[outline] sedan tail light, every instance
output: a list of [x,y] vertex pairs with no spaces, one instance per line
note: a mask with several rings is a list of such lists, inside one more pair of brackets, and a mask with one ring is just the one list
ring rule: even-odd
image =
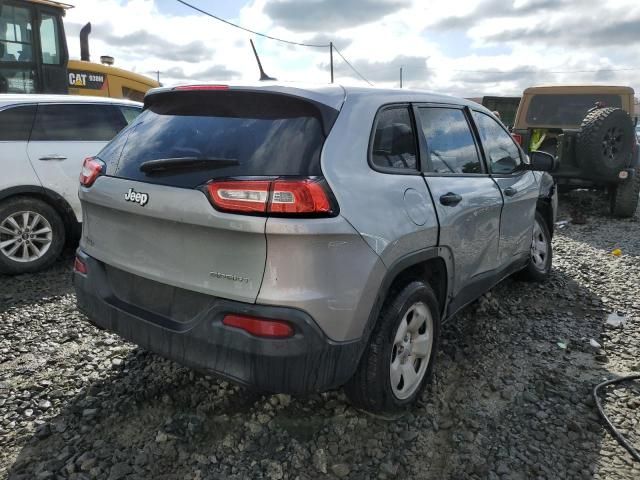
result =
[[228,180],[215,180],[206,185],[211,202],[216,209],[227,212],[245,214],[269,214],[279,216],[335,216],[337,212],[337,205],[325,181],[321,178],[305,178],[301,179],[251,180],[232,179]]
[[94,183],[98,176],[102,175],[104,173],[105,165],[102,161],[94,157],[88,157],[84,160],[80,176],[80,184],[84,187],[90,187]]
[[74,262],[74,271],[82,274],[86,275],[88,271],[86,263],[82,261],[79,257],[76,256]]

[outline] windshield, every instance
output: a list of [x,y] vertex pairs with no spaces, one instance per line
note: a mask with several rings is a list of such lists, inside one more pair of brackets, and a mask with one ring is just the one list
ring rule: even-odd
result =
[[544,125],[576,127],[580,126],[589,109],[593,108],[597,102],[604,104],[607,107],[622,107],[622,99],[620,95],[612,94],[547,94],[543,95],[534,95],[531,100],[527,114],[527,123],[530,125]]

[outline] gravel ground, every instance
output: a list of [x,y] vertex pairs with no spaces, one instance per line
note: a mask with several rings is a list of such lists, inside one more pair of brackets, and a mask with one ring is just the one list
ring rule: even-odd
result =
[[[583,191],[562,197],[562,220],[589,210],[585,224],[569,224],[556,232],[553,277],[542,286],[507,280],[445,325],[434,378],[417,409],[396,417],[374,416],[351,408],[340,390],[298,399],[283,395],[260,396],[157,357],[89,325],[76,310],[72,288],[70,255],[45,274],[0,278],[0,476],[15,479],[89,478],[218,479],[405,478],[428,479],[557,479],[574,478],[640,479],[640,466],[603,428],[590,392],[603,379],[640,371],[640,219],[612,220],[597,205],[601,198]],[[640,448],[640,388],[634,383],[608,389],[603,399],[614,423]],[[605,322],[612,312],[625,320],[615,328]],[[610,253],[617,247],[623,251],[619,258]]]

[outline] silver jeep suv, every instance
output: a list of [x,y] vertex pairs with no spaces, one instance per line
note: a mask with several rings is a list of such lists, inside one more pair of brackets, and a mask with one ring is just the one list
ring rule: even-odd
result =
[[525,155],[501,123],[480,105],[451,97],[404,90],[323,87],[194,85],[154,90],[146,95],[144,112],[95,157],[84,162],[79,193],[83,209],[83,232],[76,259],[74,280],[79,306],[92,322],[161,355],[251,387],[273,392],[302,393],[344,386],[353,403],[375,411],[410,405],[420,395],[431,370],[442,322],[509,275],[517,273],[531,280],[544,280],[551,268],[551,240],[556,204],[554,183],[544,171],[552,168],[553,157],[545,153]]

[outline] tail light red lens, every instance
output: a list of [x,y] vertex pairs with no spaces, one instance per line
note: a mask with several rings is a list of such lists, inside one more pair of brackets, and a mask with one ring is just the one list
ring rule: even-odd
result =
[[88,271],[86,264],[80,259],[76,256],[74,263],[74,271],[86,275]]
[[294,336],[294,330],[290,324],[284,321],[267,319],[241,315],[229,314],[224,317],[223,322],[224,325],[241,329],[257,337],[270,338],[287,338]]
[[227,180],[213,181],[206,186],[212,203],[216,209],[226,212],[252,214],[271,214],[283,216],[330,216],[335,214],[337,209],[328,188],[320,178],[307,178],[303,179],[253,180]]
[[80,176],[80,184],[85,187],[90,187],[95,181],[104,171],[105,164],[100,160],[94,157],[88,157],[84,160]]
[[512,138],[521,146],[522,146],[523,140],[522,134],[512,133]]
[[298,214],[331,214],[331,203],[326,191],[321,184],[313,180],[307,179],[305,180],[278,180],[273,183],[273,189],[269,206],[269,213]]

